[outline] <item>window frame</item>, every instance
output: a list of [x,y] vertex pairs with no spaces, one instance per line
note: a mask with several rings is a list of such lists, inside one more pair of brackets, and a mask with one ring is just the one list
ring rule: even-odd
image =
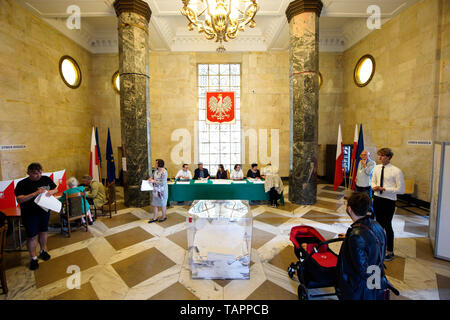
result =
[[120,77],[119,71],[117,71],[113,74],[112,79],[112,86],[114,90],[117,94],[120,94],[120,87],[119,90],[116,86],[116,81],[117,77]]
[[[375,58],[371,55],[369,54],[364,54],[358,61],[355,66],[353,77],[355,84],[359,87],[364,87],[368,85],[370,83],[374,76],[376,68]],[[371,74],[369,78],[366,82],[363,83],[359,81],[359,74],[361,67],[366,59],[370,59],[372,63],[373,68]]]
[[[65,55],[60,58],[59,63],[59,71],[61,78],[66,85],[70,88],[72,89],[76,89],[81,86],[82,80],[82,75],[81,70],[76,60],[70,56],[69,55]],[[63,73],[62,69],[62,65],[65,60],[69,60],[75,68],[77,79],[76,83],[73,85],[67,82]]]
[[[218,164],[223,164],[225,169],[231,170],[235,164],[242,164],[242,124],[240,116],[241,109],[242,81],[242,63],[197,63],[197,83],[198,119],[199,123],[198,130],[198,156],[199,162],[203,162],[205,167],[209,170],[211,175],[215,176],[216,172],[212,169],[218,167]],[[235,96],[236,116],[234,124],[211,124],[206,122],[206,94],[201,93],[201,88],[205,88],[205,92],[221,91],[226,92],[230,91],[235,92]],[[239,65],[239,86],[231,86],[231,65]],[[218,141],[211,141],[211,127],[217,131]],[[218,74],[210,75],[210,65],[218,65]],[[210,79],[211,76],[217,76],[219,81],[217,86],[211,86]],[[208,71],[207,75],[200,74],[200,65],[208,66]],[[228,76],[228,86],[221,87],[221,77]],[[228,65],[228,74],[221,73],[221,65]],[[206,85],[200,86],[201,76],[207,76]],[[218,156],[219,160],[217,164],[211,162],[211,155]],[[211,148],[213,145],[218,146],[218,153],[212,153]],[[222,154],[223,144],[227,144],[228,152]],[[233,163],[233,156],[239,157],[239,163]],[[222,161],[222,155],[229,156],[227,161]],[[206,143],[208,152],[202,152],[203,148]],[[228,135],[227,141],[222,141],[222,136]],[[208,139],[202,140],[202,134],[208,136]],[[208,162],[204,161],[203,156],[208,155]],[[234,142],[237,133],[239,137],[238,142]],[[237,88],[240,91],[238,96],[236,92]],[[234,127],[236,124],[238,124],[238,128]],[[206,131],[202,130],[204,128],[208,129]],[[237,150],[240,152],[232,152]]]

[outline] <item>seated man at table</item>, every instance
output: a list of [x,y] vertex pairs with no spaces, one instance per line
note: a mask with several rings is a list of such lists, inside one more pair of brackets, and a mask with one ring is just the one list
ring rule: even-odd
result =
[[192,179],[192,175],[190,171],[189,169],[188,171],[188,164],[183,164],[183,166],[181,170],[179,170],[175,177],[175,179],[184,180],[190,180]]
[[[29,269],[34,270],[39,267],[38,258],[46,261],[50,259],[50,256],[47,252],[48,224],[50,215],[49,211],[43,209],[34,202],[35,198],[41,193],[45,193],[45,196],[51,196],[57,193],[57,185],[48,177],[42,175],[42,166],[38,163],[31,163],[28,167],[27,171],[28,177],[18,182],[15,191],[17,201],[20,205],[22,222],[25,228],[27,239],[27,246],[31,259]],[[36,256],[36,251],[38,240],[40,245],[41,250],[39,256]]]
[[82,177],[82,184],[85,185],[89,186],[89,190],[86,192],[86,196],[88,200],[89,203],[94,205],[97,209],[101,207],[106,203],[107,203],[107,199],[106,190],[103,184],[97,181],[94,181],[92,177],[90,175],[86,175]]
[[250,168],[247,173],[247,178],[251,178],[260,180],[261,178],[260,171],[258,169],[258,165],[257,163],[253,163],[251,166],[251,170]]
[[240,180],[244,179],[243,171],[242,170],[240,164],[236,164],[230,174],[230,179],[235,180]]
[[203,163],[201,162],[199,162],[197,170],[196,168],[194,174],[194,179],[196,179],[196,180],[201,178],[205,179],[209,179],[210,177],[208,170],[205,168],[203,168]]

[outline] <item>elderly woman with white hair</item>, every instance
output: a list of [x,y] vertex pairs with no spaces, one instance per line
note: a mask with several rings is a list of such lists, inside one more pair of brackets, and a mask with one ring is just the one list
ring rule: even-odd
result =
[[[69,188],[69,189],[65,190],[62,195],[59,199],[62,203],[64,203],[67,196],[71,194],[82,192],[85,192],[85,188],[82,186],[78,186],[78,180],[74,177],[72,177],[68,179],[67,184]],[[91,225],[93,224],[93,220],[91,215],[89,202],[85,201],[82,205],[83,213],[87,212],[88,220],[89,218],[88,224]],[[83,225],[86,223],[83,217],[81,219]]]

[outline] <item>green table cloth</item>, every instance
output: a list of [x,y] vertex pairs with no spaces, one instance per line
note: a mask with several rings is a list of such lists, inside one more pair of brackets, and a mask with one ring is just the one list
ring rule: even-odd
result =
[[[208,180],[206,183],[194,183],[198,180],[190,180],[189,184],[181,183],[176,182],[168,185],[169,193],[168,198],[168,202],[173,201],[213,200],[269,200],[269,195],[264,190],[264,184],[262,183],[257,184],[244,179],[245,183],[218,184],[214,184],[212,180]],[[282,192],[280,202],[284,206],[284,197]]]

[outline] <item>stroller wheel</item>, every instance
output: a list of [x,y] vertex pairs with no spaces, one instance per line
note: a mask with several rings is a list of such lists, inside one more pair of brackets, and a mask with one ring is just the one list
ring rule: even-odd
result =
[[292,279],[296,269],[294,264],[292,262],[288,269],[288,274],[291,279]]
[[309,300],[309,296],[306,288],[301,284],[298,287],[298,296],[299,300]]

